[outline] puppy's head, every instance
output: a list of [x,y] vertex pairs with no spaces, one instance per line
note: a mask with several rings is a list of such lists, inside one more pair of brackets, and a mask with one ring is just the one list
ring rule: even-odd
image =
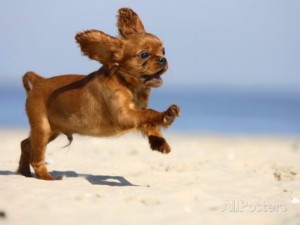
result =
[[81,48],[82,52],[90,58],[98,61],[109,70],[119,74],[128,82],[136,86],[157,87],[162,85],[161,75],[168,69],[168,64],[166,59],[163,45],[160,39],[153,35],[146,32],[140,19],[134,11],[128,8],[123,8],[119,10],[118,21],[119,37],[112,37],[100,31],[92,30],[79,33],[75,37]]

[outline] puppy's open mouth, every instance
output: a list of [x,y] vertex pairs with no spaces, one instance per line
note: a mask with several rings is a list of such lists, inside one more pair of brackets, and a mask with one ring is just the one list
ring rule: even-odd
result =
[[166,71],[163,69],[154,74],[150,75],[143,75],[141,76],[141,80],[146,86],[151,87],[158,87],[162,85],[163,81],[161,78],[161,75]]

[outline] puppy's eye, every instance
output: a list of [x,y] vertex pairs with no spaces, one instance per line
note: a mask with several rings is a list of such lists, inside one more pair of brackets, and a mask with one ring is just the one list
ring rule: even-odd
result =
[[151,55],[146,51],[142,51],[139,55],[140,58],[144,59],[149,57]]
[[165,48],[162,49],[162,54],[165,55]]

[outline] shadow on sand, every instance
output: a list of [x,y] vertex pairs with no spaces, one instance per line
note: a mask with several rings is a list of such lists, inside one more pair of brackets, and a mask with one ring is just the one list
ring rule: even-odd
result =
[[92,184],[95,185],[99,185],[118,186],[138,186],[131,183],[123,177],[122,176],[118,176],[100,175],[80,174],[75,173],[77,172],[71,171],[52,171],[51,174],[59,179],[61,179],[64,177],[83,177]]
[[[93,185],[98,185],[117,186],[140,186],[131,183],[123,177],[121,176],[98,175],[83,174],[79,174],[73,171],[52,171],[51,174],[58,180],[62,180],[64,176],[65,177],[73,178],[78,177],[83,177]],[[0,171],[0,177],[1,175],[3,176],[16,175],[16,172],[10,171]]]
[[8,171],[2,171],[1,169],[0,174],[0,175],[5,176],[12,175],[16,175],[16,172]]

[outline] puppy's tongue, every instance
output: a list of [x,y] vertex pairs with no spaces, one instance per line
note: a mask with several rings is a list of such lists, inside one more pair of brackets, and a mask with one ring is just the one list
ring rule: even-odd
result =
[[150,80],[157,79],[161,79],[160,75],[144,75],[143,77],[142,75],[142,79],[145,83],[146,82]]
[[162,80],[160,75],[145,75],[144,77],[143,75],[141,79],[145,85],[149,87],[158,87],[162,85],[163,81],[164,80]]

